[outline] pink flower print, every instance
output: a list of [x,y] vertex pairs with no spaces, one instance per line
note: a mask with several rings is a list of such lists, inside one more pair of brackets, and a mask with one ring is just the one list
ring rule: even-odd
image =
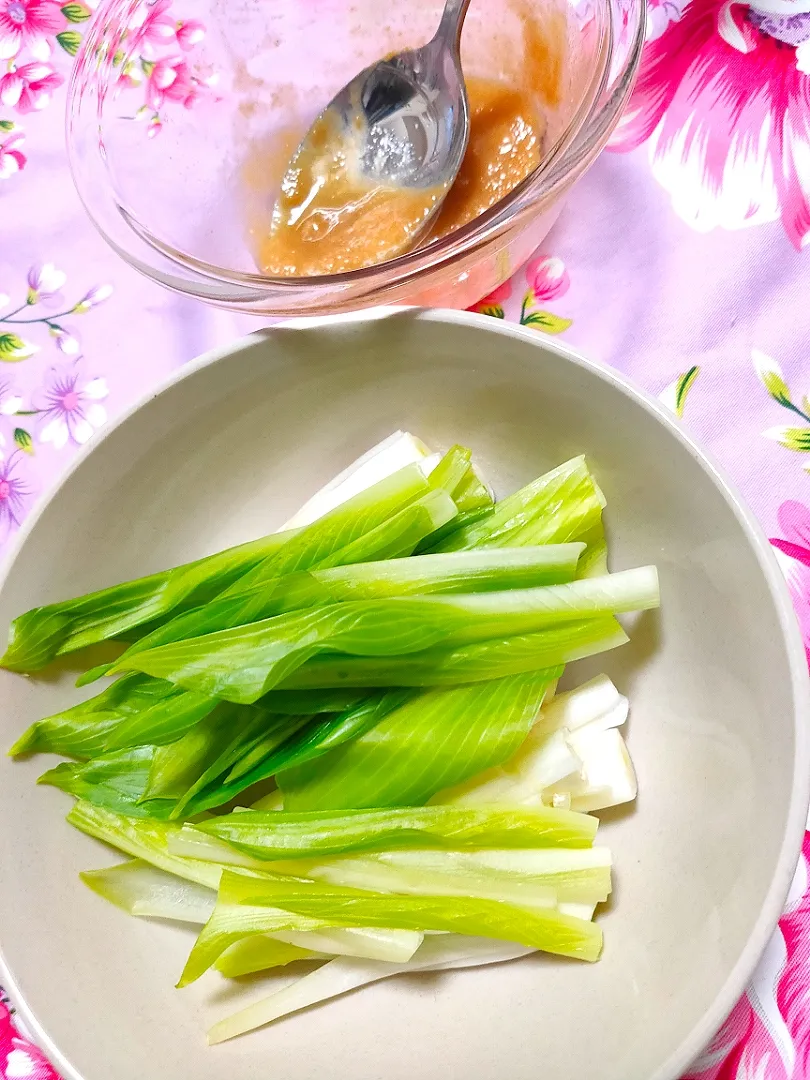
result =
[[9,134],[5,135],[2,128],[0,128],[0,180],[6,180],[20,171],[25,167],[27,159],[21,151],[20,147],[24,144],[25,138],[23,131],[18,128],[13,129]]
[[810,833],[805,833],[803,851],[797,871],[797,875],[803,872],[805,891],[798,904],[790,905],[780,921],[780,927],[785,941],[786,961],[777,989],[777,1004],[792,1040],[796,1056],[793,1075],[797,1077],[807,1076],[810,1068],[810,951],[807,946],[810,929],[810,889],[808,885],[808,861],[810,857]]
[[512,281],[508,279],[472,306],[468,310],[500,318],[504,318],[503,304],[512,296]]
[[4,1075],[7,1080],[50,1080],[60,1080],[57,1074],[40,1050],[28,1041],[17,1036],[12,1039],[12,1049],[8,1056]]
[[552,256],[543,255],[529,262],[526,268],[526,280],[535,297],[536,303],[544,303],[564,295],[570,287],[570,280],[562,259]]
[[67,281],[67,275],[51,262],[36,264],[29,269],[27,276],[28,291],[27,302],[30,305],[37,304],[40,300],[57,296]]
[[66,26],[66,19],[61,10],[60,4],[54,0],[0,0],[0,59],[9,59],[15,57],[25,45],[36,60],[44,61],[49,58],[51,51],[50,38]]
[[0,78],[0,102],[22,114],[43,109],[49,104],[52,91],[61,86],[65,80],[48,65],[34,62],[24,65],[9,72]]
[[11,1017],[4,1003],[4,999],[0,996],[0,1046],[1,1048],[5,1041],[10,1041],[14,1030],[11,1023]]
[[108,397],[107,381],[102,378],[83,379],[79,367],[75,363],[53,368],[48,374],[40,405],[40,442],[51,443],[55,449],[62,449],[69,441],[82,446],[107,420],[106,408],[99,403]]
[[199,80],[194,76],[187,61],[179,56],[162,58],[156,62],[149,73],[146,94],[147,103],[155,112],[162,107],[165,101],[181,102],[187,109],[191,107],[199,96],[202,86]]
[[500,306],[510,299],[512,292],[512,282],[508,279],[475,305],[476,309],[485,306]]
[[205,35],[206,31],[205,25],[199,20],[189,20],[178,23],[176,33],[177,42],[184,51],[189,51],[202,41]]
[[140,5],[130,26],[132,36],[131,53],[139,52],[148,58],[155,55],[154,49],[175,40],[176,32],[176,22],[168,13],[172,5],[172,0],[156,0],[152,3]]
[[615,150],[631,150],[648,140],[654,177],[669,192],[675,212],[695,230],[737,229],[780,220],[791,242],[800,249],[810,236],[810,175],[805,165],[810,149],[810,85],[799,65],[798,51],[810,40],[810,13],[765,15],[747,5],[720,0],[690,0],[679,20],[670,22],[659,37],[648,45],[642,72],[626,112],[610,143]]
[[19,474],[19,469],[23,456],[21,452],[16,452],[6,461],[0,463],[0,542],[4,541],[19,526],[24,515],[31,492]]
[[778,510],[778,521],[785,538],[771,538],[770,542],[774,548],[787,582],[793,601],[810,665],[810,508],[796,501],[786,501]]
[[745,1046],[752,1033],[754,1022],[754,1013],[748,995],[743,995],[719,1031],[699,1059],[694,1062],[684,1080],[731,1080],[740,1061]]

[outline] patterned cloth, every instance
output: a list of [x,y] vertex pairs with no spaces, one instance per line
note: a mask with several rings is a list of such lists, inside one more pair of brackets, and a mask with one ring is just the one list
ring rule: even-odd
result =
[[[732,0],[650,0],[651,29],[642,76],[613,144],[571,196],[558,224],[534,260],[479,305],[480,310],[554,334],[585,354],[624,372],[668,404],[734,478],[767,531],[789,583],[810,656],[810,360],[805,351],[810,337],[810,254],[801,251],[810,238],[810,0],[759,0],[752,6]],[[80,444],[162,376],[197,354],[255,328],[255,322],[182,301],[135,275],[109,251],[88,223],[70,185],[61,132],[65,77],[91,11],[82,2],[0,0],[0,533],[0,558],[36,496],[48,490]],[[748,990],[689,1077],[701,1080],[810,1080],[810,839],[808,832],[788,906]],[[140,60],[123,71],[146,135],[157,135],[174,110],[193,107],[207,85],[194,66],[194,49],[205,27],[173,18],[170,0],[157,0],[137,32]],[[56,1076],[40,1052],[15,1028],[12,1005],[0,993],[0,1080],[52,1080]]]

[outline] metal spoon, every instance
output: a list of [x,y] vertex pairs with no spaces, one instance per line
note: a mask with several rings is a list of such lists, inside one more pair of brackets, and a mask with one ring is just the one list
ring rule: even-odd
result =
[[382,185],[415,189],[443,189],[422,229],[403,243],[402,250],[409,249],[430,226],[458,172],[467,147],[469,135],[469,108],[460,58],[460,37],[470,0],[447,0],[436,34],[427,44],[416,50],[406,50],[378,62],[360,72],[331,101],[300,144],[286,174],[291,177],[300,161],[323,153],[317,131],[323,131],[324,118],[360,140],[359,165],[364,179]]

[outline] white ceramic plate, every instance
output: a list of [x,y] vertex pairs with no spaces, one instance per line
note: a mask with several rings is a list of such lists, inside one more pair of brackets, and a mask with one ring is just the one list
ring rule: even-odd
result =
[[[674,1080],[713,1033],[742,990],[780,912],[797,856],[808,804],[808,672],[786,590],[764,536],[720,476],[663,410],[614,376],[530,331],[469,314],[401,311],[341,317],[266,332],[199,359],[100,438],[26,528],[0,593],[0,626],[29,607],[185,561],[272,529],[357,454],[396,428],[409,429],[440,449],[458,441],[471,446],[501,495],[575,453],[585,451],[606,493],[613,569],[656,562],[662,574],[663,610],[637,620],[630,646],[576,669],[581,678],[603,667],[631,698],[630,746],[641,780],[637,807],[604,824],[604,839],[615,851],[617,892],[600,920],[607,940],[603,959],[594,966],[539,957],[483,970],[388,981],[216,1048],[206,1048],[204,1029],[229,1009],[230,990],[215,974],[183,992],[172,989],[192,937],[176,927],[129,919],[81,886],[76,872],[119,859],[62,822],[69,801],[58,791],[33,785],[48,761],[0,762],[0,973],[47,1052],[68,1080],[323,1080],[537,1080]],[[7,746],[28,723],[79,697],[68,671],[33,681],[0,671],[0,739]]]

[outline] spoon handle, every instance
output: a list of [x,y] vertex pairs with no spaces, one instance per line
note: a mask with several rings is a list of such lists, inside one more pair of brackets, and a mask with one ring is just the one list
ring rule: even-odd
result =
[[462,28],[471,0],[446,0],[440,23],[435,38],[443,41],[450,47],[459,53]]

